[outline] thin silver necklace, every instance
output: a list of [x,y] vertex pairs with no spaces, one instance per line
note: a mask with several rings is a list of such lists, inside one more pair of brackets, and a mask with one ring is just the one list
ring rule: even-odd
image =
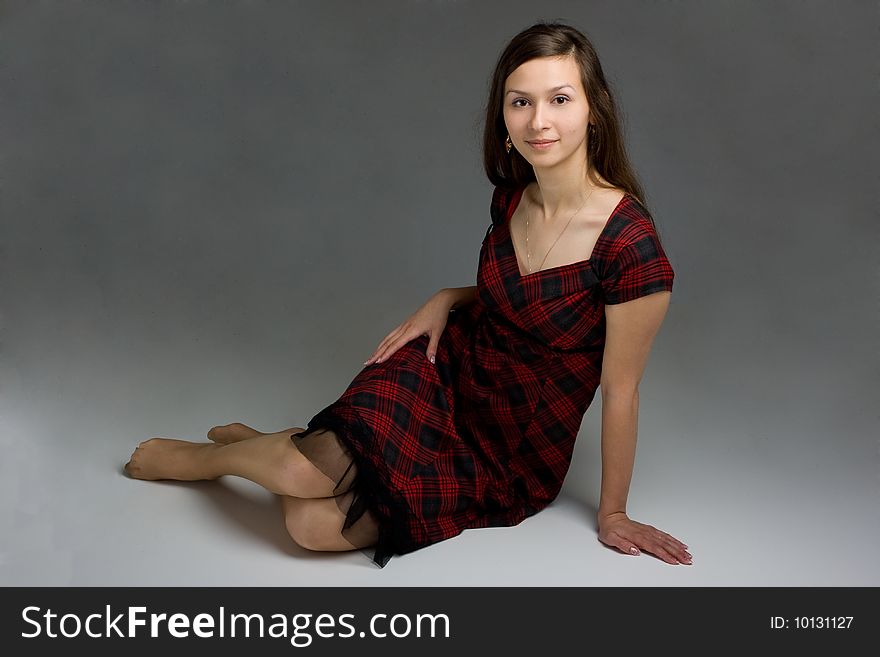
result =
[[[538,268],[539,272],[540,271],[550,252],[568,227],[572,220],[585,205],[591,196],[596,187],[593,187],[588,195],[581,205],[571,216],[565,226],[551,245]],[[529,274],[533,273],[531,267],[531,257],[529,245],[529,216],[531,212],[528,212],[526,218],[526,247],[528,263],[527,264]]]

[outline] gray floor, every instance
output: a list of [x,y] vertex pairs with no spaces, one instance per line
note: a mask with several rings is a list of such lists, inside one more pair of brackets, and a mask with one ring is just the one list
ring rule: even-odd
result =
[[[193,439],[214,420],[253,419],[229,417],[223,409],[235,408],[234,396],[181,399],[176,411],[170,401],[186,387],[172,381],[152,399],[149,385],[126,387],[108,371],[94,377],[71,360],[58,362],[39,390],[24,390],[13,369],[4,370],[2,517],[3,542],[0,581],[5,585],[253,585],[257,586],[374,585],[747,586],[858,586],[880,584],[880,570],[873,547],[878,539],[877,458],[872,449],[842,453],[819,438],[820,426],[808,450],[775,447],[744,430],[717,429],[712,440],[704,439],[710,417],[690,415],[690,426],[683,426],[658,411],[665,406],[649,380],[643,393],[640,444],[629,509],[631,517],[660,527],[687,542],[694,557],[694,566],[670,566],[650,556],[627,557],[597,542],[593,517],[598,488],[596,424],[599,402],[587,414],[564,493],[553,505],[516,527],[469,530],[454,539],[394,559],[381,570],[360,553],[322,554],[299,549],[284,531],[276,498],[249,481],[228,477],[213,483],[140,482],[121,475],[120,468],[138,441],[156,434]],[[147,409],[169,407],[168,414],[150,418]],[[810,436],[788,435],[792,447]],[[794,423],[792,432],[810,430]],[[181,431],[154,432],[162,427]]]

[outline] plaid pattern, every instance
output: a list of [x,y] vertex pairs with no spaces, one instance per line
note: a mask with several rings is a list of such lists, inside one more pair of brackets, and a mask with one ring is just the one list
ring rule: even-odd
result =
[[476,302],[451,312],[433,365],[426,359],[427,335],[416,338],[391,355],[386,362],[365,366],[340,397],[310,420],[307,428],[333,427],[356,460],[368,504],[382,523],[375,559],[383,567],[392,554],[402,554],[456,536],[466,529],[515,525],[546,507],[557,497],[569,467],[576,437],[599,383],[605,335],[604,304],[624,302],[659,290],[671,290],[674,274],[645,211],[634,197],[626,195],[614,210],[589,259],[521,276],[507,224],[524,190],[495,189],[490,207],[491,220],[479,256]]

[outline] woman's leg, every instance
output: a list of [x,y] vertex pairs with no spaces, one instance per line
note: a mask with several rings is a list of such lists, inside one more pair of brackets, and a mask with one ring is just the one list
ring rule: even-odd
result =
[[296,427],[272,434],[266,434],[239,423],[213,427],[207,434],[213,443],[198,443],[155,437],[139,445],[124,469],[130,476],[142,479],[166,479],[187,480],[214,479],[225,474],[242,476],[280,495],[285,526],[294,541],[305,549],[325,551],[346,551],[365,548],[375,544],[378,539],[378,522],[368,509],[343,537],[342,530],[346,516],[340,507],[348,509],[355,491],[349,490],[336,497],[335,482],[320,471],[298,451],[289,436],[304,429]]
[[[231,442],[235,442],[263,435],[268,435],[244,424],[236,422],[231,424],[215,426],[207,432],[207,436],[212,442],[226,444]],[[282,431],[293,433],[300,431],[302,429],[293,427]],[[281,433],[279,432],[269,432],[272,433]]]
[[[347,515],[340,509],[340,502],[335,498],[326,498],[306,499],[289,496],[281,496],[282,509],[287,530],[294,541],[303,548],[318,551],[345,551],[370,547],[378,541],[378,524],[370,511],[366,510],[354,526],[343,534],[343,526]],[[353,492],[341,495],[343,508],[348,508]]]
[[225,443],[198,443],[166,438],[152,438],[141,443],[134,451],[129,462],[125,466],[125,472],[133,478],[149,480],[169,479],[190,481],[215,479],[225,475],[236,475],[250,480],[277,494],[305,498],[329,497],[334,495],[335,482],[323,473],[301,454],[290,438],[291,434],[304,430],[295,427],[288,431],[269,434],[261,434],[251,438]]

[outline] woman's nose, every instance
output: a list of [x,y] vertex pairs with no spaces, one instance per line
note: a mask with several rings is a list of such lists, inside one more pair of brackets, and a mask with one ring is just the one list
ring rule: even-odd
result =
[[547,123],[546,116],[547,109],[545,108],[543,104],[539,103],[534,106],[534,110],[530,122],[530,129],[534,132],[538,132],[545,127]]

